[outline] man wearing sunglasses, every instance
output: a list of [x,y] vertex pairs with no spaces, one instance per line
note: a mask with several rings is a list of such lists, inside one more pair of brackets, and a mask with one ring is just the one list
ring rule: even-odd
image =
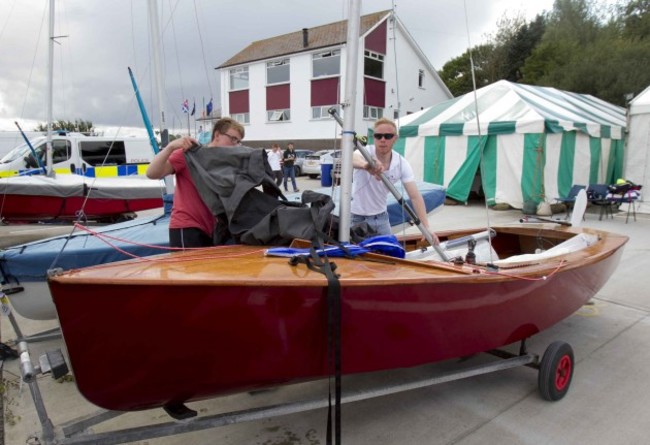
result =
[[[161,179],[170,174],[175,174],[176,180],[174,199],[169,227],[170,247],[184,248],[207,247],[213,245],[213,236],[217,223],[215,218],[200,196],[192,177],[185,158],[184,153],[191,148],[200,145],[193,137],[184,137],[172,141],[154,157],[147,170],[146,175],[151,179]],[[222,118],[214,124],[212,138],[207,147],[220,147],[239,146],[244,136],[244,127],[234,119],[228,118]]]
[[[425,228],[430,231],[424,201],[417,187],[411,166],[403,156],[392,150],[397,138],[397,128],[394,122],[386,118],[381,118],[374,123],[374,144],[366,147],[375,164],[374,169],[359,152],[355,151],[353,155],[353,198],[351,206],[352,220],[352,225],[365,222],[379,234],[392,234],[387,209],[387,198],[389,191],[380,179],[382,172],[393,183],[401,181],[413,205],[415,212]],[[437,242],[436,234],[432,233],[433,239]]]

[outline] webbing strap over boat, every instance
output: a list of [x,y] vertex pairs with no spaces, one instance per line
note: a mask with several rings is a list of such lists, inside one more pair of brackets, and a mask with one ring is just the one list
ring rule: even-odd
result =
[[[341,288],[339,277],[335,272],[336,264],[329,261],[327,255],[320,257],[316,251],[324,248],[322,240],[324,234],[317,230],[318,236],[313,239],[309,256],[295,256],[291,258],[290,264],[295,265],[303,263],[311,270],[325,275],[328,282],[326,293],[327,308],[328,352],[327,352],[329,376],[328,414],[326,440],[327,445],[341,444],[341,321]],[[335,397],[334,408],[334,421],[332,425],[332,374],[334,378],[334,393]],[[334,430],[334,442],[332,442],[332,434]]]

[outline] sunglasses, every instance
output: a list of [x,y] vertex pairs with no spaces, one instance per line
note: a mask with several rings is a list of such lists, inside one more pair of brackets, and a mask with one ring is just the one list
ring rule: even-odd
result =
[[395,135],[396,134],[388,133],[376,133],[373,135],[374,139],[379,140],[383,139],[388,140],[392,140]]

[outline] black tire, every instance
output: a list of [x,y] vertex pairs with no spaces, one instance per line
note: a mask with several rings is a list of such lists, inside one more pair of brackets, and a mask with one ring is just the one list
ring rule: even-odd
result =
[[298,166],[296,166],[294,167],[295,171],[295,175],[296,177],[301,176],[301,168]]
[[310,174],[308,175],[310,179],[317,179],[318,175],[314,174]]
[[567,342],[557,341],[549,345],[544,354],[540,364],[538,379],[538,388],[542,398],[549,401],[557,401],[563,398],[567,393],[571,383],[575,364],[573,351],[571,347]]

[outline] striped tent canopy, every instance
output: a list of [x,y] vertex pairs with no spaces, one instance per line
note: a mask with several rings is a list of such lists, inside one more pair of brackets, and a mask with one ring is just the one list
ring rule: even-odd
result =
[[398,122],[400,138],[394,147],[410,161],[419,179],[445,186],[449,197],[463,202],[467,201],[470,192],[481,187],[489,205],[506,203],[515,208],[521,208],[526,201],[553,203],[558,197],[566,197],[573,184],[610,183],[622,174],[626,110],[589,95],[578,94],[555,89],[500,81],[475,91],[402,118]]

